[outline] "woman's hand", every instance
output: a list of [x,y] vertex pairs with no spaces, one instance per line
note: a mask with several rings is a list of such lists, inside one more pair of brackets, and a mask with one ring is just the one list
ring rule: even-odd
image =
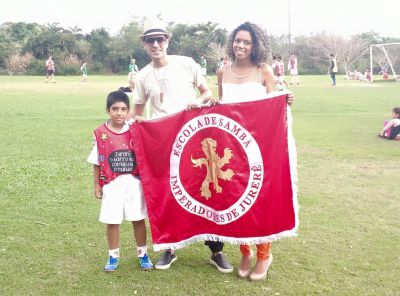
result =
[[291,92],[287,95],[287,103],[289,106],[293,104],[291,103],[293,103],[295,99],[295,95]]

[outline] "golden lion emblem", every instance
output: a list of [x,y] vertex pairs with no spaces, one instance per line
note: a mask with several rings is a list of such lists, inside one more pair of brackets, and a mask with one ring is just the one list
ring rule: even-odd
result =
[[191,160],[194,167],[200,167],[204,164],[207,170],[207,174],[204,180],[200,189],[201,195],[207,199],[211,198],[211,192],[209,188],[209,184],[213,183],[214,188],[217,193],[221,193],[222,189],[218,183],[218,179],[226,180],[230,181],[235,174],[232,169],[228,169],[223,172],[222,167],[226,164],[228,164],[233,155],[233,154],[230,148],[224,148],[224,155],[221,159],[218,155],[216,151],[217,143],[214,139],[210,138],[206,138],[201,141],[202,149],[206,157],[206,158],[193,159],[191,155]]

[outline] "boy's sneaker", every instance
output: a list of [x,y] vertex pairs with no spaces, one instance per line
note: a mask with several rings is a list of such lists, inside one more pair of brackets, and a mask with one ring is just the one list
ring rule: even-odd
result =
[[168,269],[171,265],[171,264],[177,260],[177,257],[175,252],[171,252],[170,250],[167,250],[156,264],[155,267],[157,269]]
[[105,271],[107,272],[111,272],[116,271],[118,266],[119,260],[119,258],[115,258],[111,256],[110,255],[105,266]]
[[217,253],[215,256],[213,253],[210,259],[210,263],[216,267],[220,272],[225,273],[229,273],[233,271],[233,267],[232,266],[227,259],[223,253]]
[[149,270],[153,268],[154,267],[148,255],[146,254],[142,257],[138,257],[139,262],[142,270]]

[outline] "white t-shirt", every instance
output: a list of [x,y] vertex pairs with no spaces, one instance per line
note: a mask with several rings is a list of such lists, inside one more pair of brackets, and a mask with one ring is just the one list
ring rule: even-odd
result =
[[[183,56],[168,55],[167,58],[168,64],[160,68],[153,68],[151,62],[138,73],[136,81],[136,91],[137,97],[133,100],[137,104],[145,104],[149,101],[154,109],[153,118],[157,118],[184,110],[188,104],[197,97],[196,89],[205,82],[200,66],[191,58]],[[163,99],[161,102],[160,93],[163,92]]]
[[394,118],[387,122],[386,126],[385,124],[385,130],[386,128],[388,129],[394,127],[396,127],[400,125],[400,119],[398,118]]

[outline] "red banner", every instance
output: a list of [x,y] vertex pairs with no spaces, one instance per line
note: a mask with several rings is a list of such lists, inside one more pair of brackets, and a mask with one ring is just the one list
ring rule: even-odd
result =
[[231,104],[222,104],[190,111],[184,111],[158,119],[146,121],[139,124],[134,124],[132,131],[137,159],[148,211],[154,247],[156,251],[168,248],[179,248],[197,241],[210,240],[218,240],[230,243],[253,243],[270,242],[279,238],[296,235],[298,220],[296,157],[295,146],[291,131],[291,120],[290,109],[286,104],[286,94],[256,101]]

